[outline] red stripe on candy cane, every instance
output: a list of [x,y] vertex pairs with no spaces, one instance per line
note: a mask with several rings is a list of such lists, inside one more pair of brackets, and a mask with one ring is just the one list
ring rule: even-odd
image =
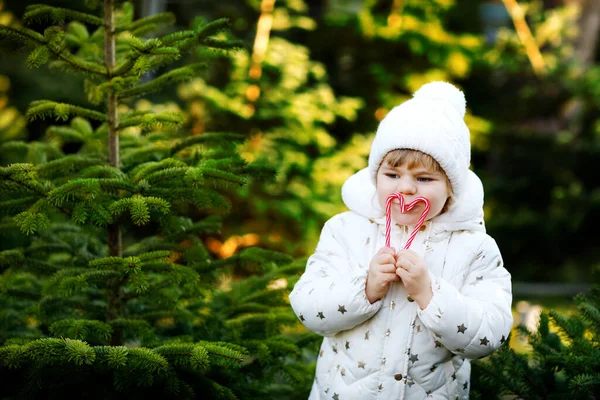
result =
[[424,202],[425,208],[409,237],[403,249],[408,249],[412,243],[418,231],[424,222],[430,209],[430,201],[424,197],[416,197],[410,204],[406,204],[403,196],[398,193],[393,193],[388,198],[386,202],[386,222],[385,243],[386,247],[390,247],[391,225],[391,206],[394,199],[398,199],[400,204],[400,210],[402,214],[409,211],[413,208],[420,202]]

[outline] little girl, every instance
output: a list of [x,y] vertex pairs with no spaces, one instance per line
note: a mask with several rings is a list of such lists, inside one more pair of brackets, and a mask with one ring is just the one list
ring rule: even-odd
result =
[[[477,176],[470,169],[470,133],[464,122],[466,103],[461,91],[446,82],[432,82],[421,87],[412,98],[391,110],[379,125],[370,153],[368,167],[349,178],[342,189],[342,196],[350,211],[334,216],[325,225],[315,252],[309,259],[305,271],[290,295],[291,304],[300,321],[309,329],[324,337],[320,350],[310,399],[467,399],[469,395],[470,360],[489,355],[506,340],[512,325],[510,275],[504,267],[500,252],[494,240],[486,234],[483,217],[483,188]],[[401,213],[398,205],[392,204],[391,248],[385,246],[386,202],[389,194],[401,193],[407,204],[421,195],[430,201],[430,211],[409,249],[402,249],[424,209],[421,202],[409,212]]]

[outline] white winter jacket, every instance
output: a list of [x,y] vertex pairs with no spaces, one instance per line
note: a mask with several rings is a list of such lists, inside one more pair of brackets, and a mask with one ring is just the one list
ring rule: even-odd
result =
[[[371,305],[366,297],[365,286],[370,260],[385,243],[385,220],[380,209],[370,199],[373,188],[359,190],[351,189],[343,191],[344,202],[352,210],[335,216],[325,224],[315,253],[309,258],[305,271],[290,295],[290,302],[297,316],[308,329],[324,337],[318,357],[315,379],[309,399],[349,400],[354,399],[467,399],[469,394],[470,360],[489,355],[505,341],[512,325],[510,275],[504,267],[499,250],[494,240],[486,234],[483,222],[483,191],[479,179],[470,172],[469,187],[447,212],[429,221],[416,236],[411,248],[424,259],[430,270],[433,297],[424,311],[408,297],[401,282],[392,283],[385,297]],[[392,248],[401,249],[410,232],[408,227],[394,226],[391,235]]]

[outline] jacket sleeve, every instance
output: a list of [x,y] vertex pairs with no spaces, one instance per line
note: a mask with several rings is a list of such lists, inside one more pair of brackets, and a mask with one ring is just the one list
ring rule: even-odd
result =
[[310,330],[322,336],[332,336],[339,332],[350,329],[362,323],[372,317],[381,307],[382,301],[376,301],[371,305],[367,299],[365,291],[368,268],[360,265],[358,260],[351,259],[350,252],[340,239],[342,229],[339,218],[334,217],[326,223],[321,233],[320,239],[314,254],[308,259],[306,269],[289,296],[291,305],[295,313],[302,323]]
[[424,325],[433,331],[437,340],[449,350],[454,353],[470,359],[480,358],[489,355],[498,348],[507,338],[513,323],[511,308],[512,298],[511,280],[509,272],[504,268],[500,252],[494,240],[487,236],[476,253],[464,280],[463,286],[458,288],[446,280],[432,275],[432,286],[433,296],[427,308],[419,311],[419,316]]

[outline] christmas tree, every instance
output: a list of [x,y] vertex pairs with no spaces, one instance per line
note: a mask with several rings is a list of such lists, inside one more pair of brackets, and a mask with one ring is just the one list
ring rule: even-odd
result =
[[473,364],[473,397],[483,399],[500,399],[502,395],[524,399],[596,399],[600,393],[600,286],[595,286],[589,293],[576,295],[576,312],[572,315],[566,316],[554,311],[541,313],[538,331],[532,332],[523,326],[519,326],[520,333],[526,336],[532,353],[518,353],[506,345],[489,357]]
[[[162,26],[174,23],[172,14],[164,13],[136,20],[131,3],[106,0],[98,12],[99,1],[88,0],[89,13],[39,4],[28,7],[23,17],[26,27],[0,26],[0,39],[24,46],[29,52],[28,67],[44,66],[83,77],[88,104],[74,105],[45,100],[33,101],[26,113],[28,120],[57,120],[67,125],[49,126],[42,139],[30,142],[13,139],[1,141],[2,151],[11,153],[11,164],[0,165],[0,203],[2,242],[0,246],[0,365],[1,398],[140,398],[155,395],[164,398],[292,398],[297,384],[307,385],[302,374],[305,368],[294,364],[301,357],[299,346],[313,339],[300,337],[294,341],[283,335],[285,326],[297,323],[286,302],[286,293],[294,282],[285,278],[303,268],[302,263],[292,263],[289,256],[257,248],[246,248],[224,259],[216,258],[206,246],[207,238],[220,235],[222,217],[231,207],[231,199],[247,185],[247,177],[270,179],[275,173],[269,165],[246,162],[237,150],[246,137],[230,132],[207,132],[190,136],[181,113],[172,104],[148,107],[134,100],[196,76],[207,67],[202,63],[172,67],[185,53],[198,46],[224,52],[241,46],[227,35],[227,20],[218,20],[186,30],[142,39]],[[241,267],[253,275],[241,280],[234,272]],[[26,26],[46,26],[42,34]]]

